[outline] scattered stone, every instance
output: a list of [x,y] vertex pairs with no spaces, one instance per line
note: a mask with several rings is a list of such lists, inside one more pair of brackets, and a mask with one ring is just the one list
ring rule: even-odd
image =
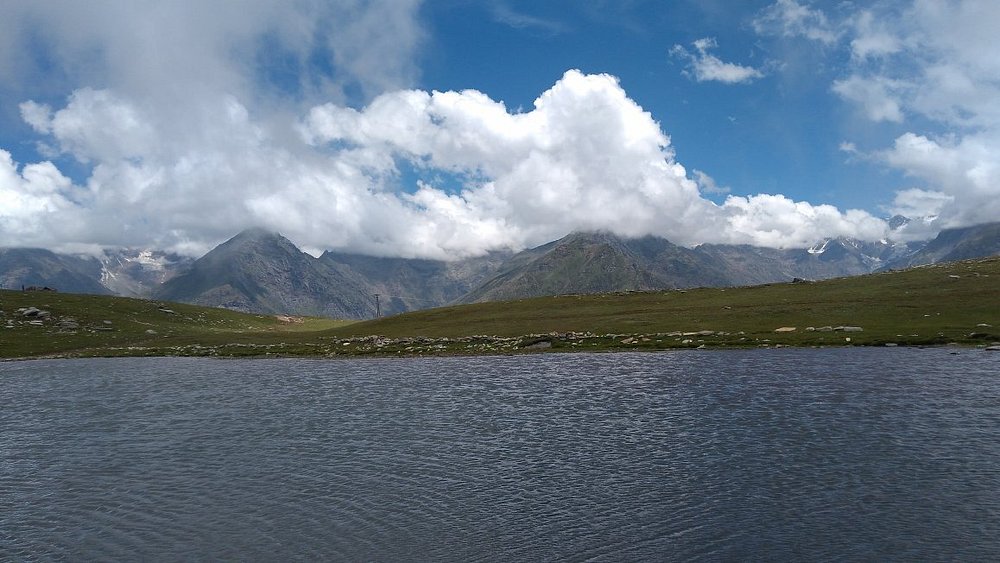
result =
[[896,343],[887,343],[883,346],[888,347],[896,347],[899,345]]
[[528,350],[532,350],[547,349],[552,347],[552,343],[549,341],[540,341],[523,347],[523,349]]
[[164,313],[169,314],[177,314],[176,312],[168,308],[161,306],[162,307],[158,307],[158,310]]
[[856,326],[838,326],[833,329],[834,331],[851,332],[862,332],[864,328]]
[[990,324],[984,323],[980,323],[976,325],[978,329],[979,328],[989,328],[993,326]]
[[101,322],[105,325],[111,325],[113,324],[112,321],[108,320],[104,320]]
[[815,327],[809,326],[804,329],[807,332],[813,332],[817,330]]
[[985,350],[990,351],[1000,351],[1000,345],[993,345],[985,348]]
[[694,333],[698,336],[711,336],[715,334],[715,331],[707,330],[704,330]]
[[820,332],[830,332],[834,330],[835,329],[831,326],[823,326],[816,329],[816,330]]
[[681,344],[689,344],[693,343],[693,340],[691,339],[685,339],[681,341]]
[[35,307],[29,307],[22,310],[22,316],[30,318],[42,318],[46,317],[50,314],[46,311],[41,310]]
[[44,324],[42,320],[32,320],[27,322],[29,323],[27,324],[34,326],[43,326]]
[[786,333],[795,332],[797,329],[797,327],[793,327],[785,326],[784,327],[780,327],[774,330],[775,333]]
[[157,331],[153,329],[148,329],[144,332],[147,334],[152,335],[156,335],[157,333]]

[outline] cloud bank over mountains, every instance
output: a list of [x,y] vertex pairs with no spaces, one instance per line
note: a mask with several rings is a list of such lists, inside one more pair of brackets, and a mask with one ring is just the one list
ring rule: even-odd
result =
[[[278,0],[253,3],[112,2],[88,6],[72,2],[12,2],[0,28],[0,79],[23,85],[3,92],[7,104],[15,96],[20,117],[33,133],[42,161],[19,163],[0,146],[0,239],[3,245],[85,250],[102,246],[160,247],[196,255],[250,225],[277,230],[310,251],[336,249],[391,256],[449,258],[538,245],[577,230],[608,230],[625,236],[659,235],[681,244],[740,243],[779,247],[806,247],[825,237],[848,236],[873,241],[886,236],[888,225],[868,212],[794,200],[778,194],[729,195],[719,204],[710,199],[721,192],[707,172],[688,170],[677,158],[669,137],[670,115],[651,116],[609,75],[568,70],[526,110],[515,111],[477,90],[436,92],[410,88],[419,72],[415,60],[425,38],[416,1],[301,2],[290,8]],[[906,172],[916,183],[899,192],[890,211],[941,216],[941,227],[998,218],[1000,118],[994,104],[1000,59],[976,55],[986,37],[962,34],[960,26],[976,26],[957,5],[916,2],[904,13],[860,12],[840,19],[791,0],[781,0],[760,14],[755,26],[761,34],[851,49],[850,73],[829,87],[875,120],[902,121],[915,113],[955,128],[958,134],[940,137],[914,132],[900,136],[893,146],[861,149],[865,156]],[[730,83],[769,79],[755,69],[722,62],[708,52],[717,44],[710,40],[690,55],[694,72],[706,64],[706,80]],[[54,66],[69,96],[32,89],[31,79],[51,75]],[[42,45],[46,61],[17,59],[31,44]],[[917,62],[895,74],[889,61],[904,55]],[[38,36],[22,33],[29,22],[46,22]],[[953,34],[932,37],[928,26],[934,21]]]
[[[536,101],[533,110],[515,114],[483,93],[401,90],[379,95],[361,111],[331,103],[313,107],[297,124],[299,139],[283,137],[232,96],[224,96],[198,118],[200,126],[186,133],[161,134],[171,128],[159,115],[109,90],[78,89],[58,111],[31,101],[21,104],[22,116],[49,144],[51,149],[95,166],[85,185],[73,185],[49,162],[16,169],[9,156],[2,162],[6,190],[15,191],[22,204],[4,211],[4,228],[38,245],[69,239],[100,244],[150,244],[146,233],[177,233],[167,244],[197,243],[199,233],[220,238],[251,224],[278,230],[311,248],[348,248],[369,253],[442,258],[466,256],[503,248],[519,249],[553,240],[573,230],[608,230],[627,236],[660,235],[682,244],[733,242],[782,247],[807,246],[826,236],[884,237],[884,224],[866,213],[794,201],[779,195],[731,196],[720,206],[701,196],[697,184],[677,161],[661,126],[626,94],[614,77],[569,71]],[[404,165],[429,177],[443,176],[442,186],[423,179],[408,187],[402,180]]]

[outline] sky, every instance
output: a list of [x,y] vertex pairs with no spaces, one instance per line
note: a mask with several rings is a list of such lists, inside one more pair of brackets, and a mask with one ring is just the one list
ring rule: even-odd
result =
[[[869,240],[925,240],[941,229],[1000,220],[1000,2],[985,0],[810,1],[806,0],[292,0],[4,0],[0,5],[0,247],[42,247],[65,252],[94,252],[107,247],[157,248],[197,256],[248,227],[278,231],[312,254],[332,249],[373,255],[451,259],[533,247],[577,231],[602,230],[625,236],[659,235],[679,244],[726,243],[801,249],[830,236]],[[899,213],[914,220],[893,232],[885,220]]]

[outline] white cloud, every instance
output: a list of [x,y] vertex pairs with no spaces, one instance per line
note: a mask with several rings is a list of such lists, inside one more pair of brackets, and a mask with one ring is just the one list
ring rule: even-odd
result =
[[834,81],[832,88],[834,92],[846,99],[862,105],[868,118],[874,121],[902,122],[904,117],[896,93],[906,86],[902,82],[879,77],[872,78],[853,75],[845,79]]
[[39,133],[52,135],[58,139],[63,150],[72,154],[81,162],[104,161],[139,157],[152,151],[158,140],[145,119],[132,104],[116,97],[109,90],[96,91],[86,87],[71,94],[67,107],[53,114],[51,108],[31,101],[20,104],[22,118]]
[[873,58],[880,58],[900,52],[903,48],[901,40],[896,34],[889,30],[885,23],[885,19],[890,16],[876,13],[870,10],[863,10],[856,15],[853,22],[854,36],[850,42],[851,51],[854,58],[861,60]]
[[[864,155],[925,183],[898,191],[891,210],[937,217],[933,224],[937,229],[1000,220],[1000,105],[1000,44],[996,39],[996,22],[1000,20],[1000,3],[977,0],[934,1],[926,0],[906,0],[878,4],[872,9],[857,10],[832,23],[826,13],[788,0],[780,0],[762,12],[757,30],[809,37],[828,47],[842,39],[851,56],[843,78],[834,81],[831,89],[848,102],[856,104],[868,119],[903,124],[909,131],[897,137],[892,146]],[[807,30],[839,30],[824,34]]]
[[[894,146],[881,154],[884,161],[914,177],[926,181],[928,186],[933,186],[934,190],[921,190],[922,194],[936,193],[935,201],[940,204],[932,213],[940,217],[939,221],[942,228],[997,221],[1000,217],[1000,142],[995,132],[967,135],[958,139],[933,139],[908,132],[896,139]],[[902,202],[907,203],[912,202],[913,190],[909,190]],[[897,207],[902,201],[897,198]]]
[[836,42],[840,36],[840,31],[836,25],[832,24],[822,10],[811,8],[794,0],[779,0],[762,11],[752,22],[755,30],[761,34],[775,34],[790,37],[802,37],[828,44]]
[[852,237],[864,240],[878,240],[886,236],[887,226],[885,222],[861,210],[850,210],[842,212],[832,205],[813,205],[806,202],[796,202],[782,195],[760,194],[746,197],[729,196],[721,208],[725,215],[726,224],[723,230],[729,243],[748,243],[760,246],[783,248],[805,247],[818,240],[817,234],[822,233],[822,237]]
[[[537,100],[531,112],[512,114],[480,92],[400,92],[379,97],[365,110],[357,111],[331,105],[314,108],[301,129],[311,143],[333,143],[351,146],[379,146],[418,163],[484,179],[450,195],[425,184],[411,200],[436,217],[443,214],[468,226],[491,220],[483,232],[514,247],[545,242],[574,229],[605,229],[627,235],[657,234],[686,245],[704,242],[739,242],[788,247],[809,245],[821,237],[843,235],[878,237],[884,235],[884,223],[862,212],[841,213],[831,206],[813,206],[778,196],[731,198],[721,208],[698,196],[698,184],[716,193],[723,192],[703,171],[694,173],[697,182],[688,179],[684,168],[674,160],[667,137],[649,115],[627,97],[614,78],[571,71]],[[465,245],[476,235],[467,235]]]
[[727,186],[719,186],[714,178],[702,171],[696,169],[691,172],[694,180],[698,186],[700,192],[704,194],[716,195],[723,194],[727,194],[731,192],[731,188]]
[[533,30],[547,34],[555,35],[567,31],[567,26],[563,23],[559,21],[546,19],[519,12],[515,10],[505,3],[500,1],[495,1],[490,3],[490,8],[493,18],[497,21],[516,29],[529,30]]
[[930,191],[914,188],[898,191],[889,209],[893,214],[913,218],[926,218],[935,220],[946,206],[953,202],[954,197],[940,192]]
[[691,71],[697,82],[716,81],[728,84],[748,83],[764,76],[763,72],[755,68],[726,62],[711,54],[707,51],[718,46],[715,38],[701,38],[692,43],[696,53],[690,53],[682,45],[675,45],[671,50],[671,54],[688,60]]
[[[220,0],[211,2],[140,0],[111,0],[99,2],[78,2],[74,0],[7,0],[0,10],[0,37],[5,37],[7,46],[0,50],[0,81],[32,97],[54,83],[75,88],[113,89],[118,96],[155,102],[163,108],[170,103],[182,111],[203,95],[229,94],[243,98],[262,96],[274,102],[291,88],[307,99],[345,99],[347,90],[357,88],[369,98],[383,91],[410,85],[417,72],[413,57],[425,37],[418,20],[419,0],[300,0],[292,3],[279,0]],[[294,71],[293,83],[275,84],[266,63],[268,56],[279,57],[284,68]]]
[[50,161],[27,165],[22,168],[14,162],[9,152],[0,149],[0,202],[0,232],[6,239],[10,238],[26,246],[51,244],[50,233],[52,229],[59,229],[61,225],[48,223],[47,219],[52,215],[73,206],[69,198],[73,185]]

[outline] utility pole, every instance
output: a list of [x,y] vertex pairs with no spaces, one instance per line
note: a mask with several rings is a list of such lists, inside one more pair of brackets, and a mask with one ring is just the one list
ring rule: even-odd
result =
[[381,314],[380,313],[380,304],[379,297],[380,299],[380,294],[376,293],[375,295],[374,293],[376,304],[376,318],[380,318]]

